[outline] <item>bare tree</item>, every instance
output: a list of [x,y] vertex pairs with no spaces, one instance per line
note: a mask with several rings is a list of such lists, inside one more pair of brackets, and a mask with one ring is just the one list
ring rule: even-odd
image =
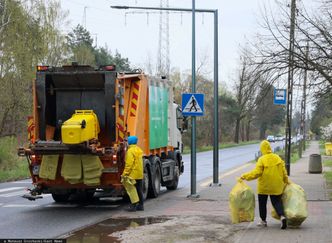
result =
[[[247,117],[246,122],[250,124],[251,120],[250,114],[254,107],[255,103],[254,101],[255,99],[257,84],[257,80],[260,78],[257,75],[257,65],[252,65],[251,54],[244,48],[240,57],[240,64],[239,75],[237,81],[235,85],[236,90],[235,97],[237,104],[237,110],[236,114],[237,114],[235,126],[234,138],[234,142],[237,143],[239,142],[241,122],[245,118]],[[245,125],[243,122],[242,131],[242,140],[246,139],[244,133],[245,130]]]
[[[314,8],[309,13],[301,1],[296,12],[296,29],[293,56],[294,54],[294,61],[295,75],[300,75],[300,70],[309,70],[310,79],[309,88],[313,89],[315,93],[321,95],[330,93],[332,86],[332,72],[331,68],[332,64],[332,14],[331,10],[332,4],[332,0],[320,0],[321,6]],[[265,31],[257,36],[257,41],[251,42],[254,50],[253,55],[255,63],[261,65],[260,73],[269,76],[270,82],[272,84],[287,73],[288,66],[289,62],[288,58],[289,50],[289,36],[290,12],[287,4],[283,1],[276,1],[277,6],[270,10],[265,7],[263,11],[263,16],[261,25]],[[307,46],[309,46],[309,53],[307,56]]]

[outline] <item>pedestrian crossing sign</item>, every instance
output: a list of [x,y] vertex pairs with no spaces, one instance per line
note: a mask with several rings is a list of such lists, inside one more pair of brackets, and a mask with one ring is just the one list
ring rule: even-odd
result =
[[185,116],[203,116],[204,114],[204,94],[194,93],[186,93],[182,94],[182,114]]

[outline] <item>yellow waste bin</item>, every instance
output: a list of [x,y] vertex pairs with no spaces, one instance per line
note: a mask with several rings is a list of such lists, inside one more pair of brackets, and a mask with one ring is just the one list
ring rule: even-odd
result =
[[325,143],[325,147],[326,155],[332,156],[332,143],[328,142],[329,143]]
[[94,139],[98,139],[98,134],[100,130],[98,119],[95,113],[91,110],[75,110],[75,114],[73,114],[71,118],[65,121],[62,125],[61,130],[62,142],[65,144],[79,144]]

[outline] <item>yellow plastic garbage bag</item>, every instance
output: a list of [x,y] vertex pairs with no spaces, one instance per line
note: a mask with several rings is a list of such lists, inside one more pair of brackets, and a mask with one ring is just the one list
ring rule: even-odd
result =
[[100,178],[102,174],[103,166],[102,162],[100,160],[99,156],[89,155],[81,155],[82,164],[83,168],[83,176],[84,184],[91,186],[100,185]]
[[133,179],[130,177],[126,176],[122,176],[121,181],[121,182],[125,188],[132,204],[139,202],[139,199],[135,185],[136,183],[135,179]]
[[[282,200],[284,208],[285,215],[287,219],[287,224],[290,226],[297,227],[301,225],[304,220],[308,217],[307,202],[306,196],[305,192],[302,187],[294,183],[291,183],[286,186],[284,191],[282,195]],[[274,209],[272,209],[271,213],[272,217],[276,219],[280,219]]]
[[89,186],[93,186],[100,185],[100,178],[102,174],[103,166],[102,162],[101,162],[99,157],[94,155],[74,155],[66,154],[64,156],[61,170],[61,174],[65,180],[72,184],[83,183]]
[[82,182],[82,166],[81,157],[82,156],[78,155],[65,154],[63,160],[61,171],[61,175],[63,176],[65,180],[72,184],[74,184]]
[[55,180],[57,171],[58,164],[58,160],[59,156],[57,155],[43,155],[40,169],[39,176],[42,178],[46,179]]
[[242,222],[247,222],[254,221],[255,209],[255,197],[254,192],[243,180],[239,179],[238,179],[236,184],[232,189],[229,195],[229,205],[231,212],[231,219],[233,224],[239,223]]

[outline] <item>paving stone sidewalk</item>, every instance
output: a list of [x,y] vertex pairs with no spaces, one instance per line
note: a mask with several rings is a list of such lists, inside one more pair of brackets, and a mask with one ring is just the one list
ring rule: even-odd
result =
[[[246,227],[246,229],[239,231],[234,238],[234,242],[241,243],[251,242],[249,243],[276,242],[288,242],[292,243],[297,242],[308,242],[323,243],[332,242],[332,204],[329,200],[324,178],[322,174],[312,174],[308,173],[308,167],[310,154],[315,154],[319,153],[319,149],[318,142],[311,142],[307,149],[303,154],[303,156],[296,164],[291,164],[290,175],[290,179],[303,187],[307,195],[309,216],[299,229],[289,228],[286,230],[280,230],[280,223],[269,215],[268,216],[268,228],[260,228],[256,226],[257,221],[259,221],[259,214],[256,206],[256,211],[255,222],[247,224],[248,223],[243,223]],[[231,178],[225,178],[224,184],[226,191],[231,190],[228,183]],[[256,188],[256,180],[248,183],[252,188]],[[209,192],[202,192],[203,197],[208,197]],[[272,203],[268,202],[269,207],[268,212],[270,212],[271,204]],[[245,169],[248,170],[254,167],[253,165]],[[244,171],[239,171],[238,176]],[[233,174],[231,177],[237,176]]]
[[[161,224],[159,228],[152,228],[157,226],[146,226],[146,230],[152,229],[150,233],[142,233],[143,228],[132,233],[132,238],[130,238],[130,231],[125,242],[155,242],[156,239],[165,240],[168,242],[211,242],[262,243],[293,243],[297,242],[332,243],[332,204],[329,200],[324,178],[322,174],[308,174],[308,168],[309,158],[310,154],[315,154],[319,153],[318,141],[310,143],[303,156],[297,163],[291,164],[290,175],[290,179],[303,187],[307,195],[309,216],[303,223],[300,228],[289,228],[286,230],[280,230],[280,222],[274,219],[268,214],[268,227],[264,228],[257,227],[256,224],[259,220],[258,206],[256,206],[255,222],[237,224],[235,225],[231,224],[228,200],[229,193],[236,182],[236,178],[244,172],[251,170],[255,165],[255,163],[249,163],[221,174],[220,179],[221,186],[209,186],[211,178],[198,182],[197,191],[200,197],[197,199],[188,199],[186,196],[191,192],[186,189],[181,189],[171,193],[166,193],[155,199],[146,201],[146,210],[135,214],[135,216],[142,217],[153,216],[151,217],[169,216],[173,218],[174,222],[164,226]],[[257,179],[246,183],[256,190]],[[269,200],[268,205],[268,212],[271,212],[271,204]],[[160,233],[159,238],[153,238],[157,233],[158,229]],[[141,238],[136,238],[140,235]]]

